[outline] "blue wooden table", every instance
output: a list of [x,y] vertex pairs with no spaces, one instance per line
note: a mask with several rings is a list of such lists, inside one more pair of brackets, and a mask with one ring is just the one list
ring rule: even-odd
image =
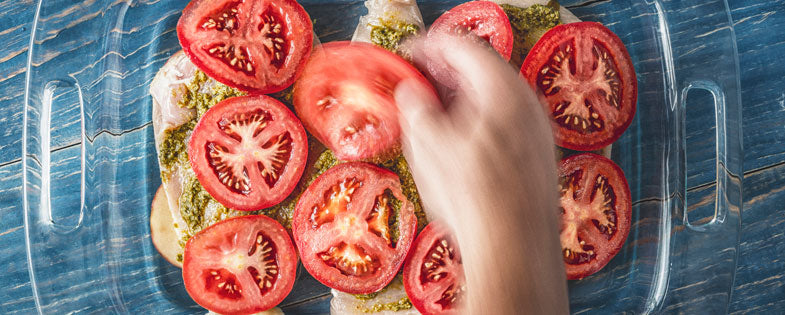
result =
[[[743,119],[744,165],[742,226],[736,272],[729,311],[733,313],[785,313],[785,78],[785,1],[736,0],[729,3],[739,57]],[[26,0],[0,0],[0,132],[0,280],[4,285],[0,301],[0,313],[31,313],[36,309],[26,255],[22,198],[25,193],[22,183],[23,166],[27,160],[23,157],[23,122],[28,61],[40,69],[58,70],[52,64],[67,54],[81,54],[99,61],[83,69],[55,79],[48,88],[54,97],[64,100],[78,97],[69,78],[79,78],[83,71],[100,72],[115,60],[132,61],[137,51],[116,55],[95,57],[90,45],[98,42],[116,45],[123,51],[123,42],[112,39],[148,31],[161,33],[171,41],[175,40],[171,27],[163,26],[151,30],[129,29],[117,24],[104,29],[80,29],[106,12],[96,9],[96,1],[51,1],[61,4],[61,8],[48,13],[46,22],[55,25],[35,39],[42,42],[70,32],[89,32],[86,42],[64,42],[62,47],[34,56],[29,55],[30,36],[38,1]],[[61,123],[70,117],[77,123],[80,117],[90,118],[83,127],[76,123],[52,126],[50,159],[55,167],[68,169],[80,166],[72,165],[81,152],[75,136],[81,127],[88,129],[100,122],[103,131],[88,141],[94,143],[121,141],[115,147],[147,152],[142,164],[126,161],[136,173],[144,175],[155,172],[154,149],[149,145],[152,134],[151,123],[136,118],[149,117],[149,113],[138,113],[138,105],[149,101],[140,99],[115,109],[117,116],[109,117],[65,110],[52,112]],[[82,290],[86,292],[82,299],[92,299],[105,307],[127,303],[155,303],[154,297],[138,296],[131,301],[113,301],[91,287],[117,285],[110,283],[49,283],[38,280],[39,286],[52,286],[53,296],[40,297],[57,299],[57,291]],[[139,69],[126,69],[121,73],[106,72],[101,76],[114,77],[117,84],[130,75],[150,77],[172,51],[161,51],[159,55],[145,57],[155,61],[155,66],[139,65]],[[87,248],[68,255],[51,257],[52,273],[61,272],[64,280],[70,276],[68,270],[57,269],[61,262],[88,260],[100,252]],[[688,129],[688,148],[711,151],[713,143],[704,143],[699,128]],[[108,232],[95,243],[105,251],[122,256],[122,251],[112,252],[112,234]],[[111,265],[110,270],[133,277],[150,270]],[[697,194],[714,184],[710,180],[692,181],[687,191]],[[107,1],[110,10],[124,8],[123,4],[154,4],[158,0],[138,1]],[[82,180],[79,173],[65,172],[52,185]],[[136,186],[148,197],[159,183],[139,182]],[[144,221],[124,222],[122,229],[145,229]],[[127,206],[149,207],[149,199],[124,201]],[[349,31],[322,33],[323,38],[347,38]],[[63,226],[79,221],[79,216],[62,214]],[[579,3],[577,8],[599,5],[608,0],[592,0]],[[147,86],[123,86],[123,91],[145,91]],[[680,283],[677,290],[689,290],[700,283]],[[107,215],[122,215],[111,212],[113,200],[107,200]],[[156,17],[140,16],[134,18],[151,20],[155,26]],[[176,16],[178,12],[160,12],[163,17]],[[101,152],[102,154],[122,156],[122,152]],[[78,191],[63,198],[80,198]],[[84,90],[104,88],[87,84]],[[98,94],[104,99],[122,96]],[[88,169],[106,167],[101,165],[87,165]],[[702,171],[689,175],[700,179]],[[139,257],[123,257],[132,263]],[[337,19],[342,7],[340,3],[336,8]],[[167,276],[178,277],[176,269]],[[310,301],[316,306],[323,298]],[[676,299],[670,303],[690,303]],[[673,309],[674,305],[665,305],[664,310]],[[328,22],[316,20],[317,26]],[[699,170],[703,161],[696,161]],[[43,161],[30,160],[33,165]],[[107,227],[107,232],[119,227]],[[62,301],[67,305],[75,301]],[[141,284],[152,286],[159,283]]]

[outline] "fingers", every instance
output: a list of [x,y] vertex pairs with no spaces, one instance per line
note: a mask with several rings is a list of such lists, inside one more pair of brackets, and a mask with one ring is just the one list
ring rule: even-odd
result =
[[[441,105],[434,92],[423,86],[423,84],[413,80],[407,80],[402,82],[396,87],[394,97],[400,113],[401,117],[400,121],[402,130],[405,135],[418,136],[424,133],[428,133],[438,131],[445,127],[447,118],[443,110]],[[418,132],[413,132],[415,127]]]
[[397,86],[395,92],[395,99],[400,111],[399,122],[401,127],[404,152],[415,174],[429,172],[426,170],[419,172],[416,168],[421,165],[427,165],[438,160],[439,151],[435,149],[443,145],[449,145],[450,141],[446,139],[451,137],[451,128],[448,118],[441,105],[433,93],[416,81],[404,81]]
[[443,190],[445,181],[449,182],[454,176],[449,172],[456,169],[446,164],[453,163],[451,157],[460,145],[454,139],[451,124],[447,115],[433,93],[416,81],[405,81],[396,86],[395,97],[400,113],[399,119],[402,132],[403,151],[406,158],[426,209],[430,217],[442,217],[441,213],[453,207],[448,201],[441,196],[449,195]]
[[450,38],[451,45],[446,49],[442,49],[442,55],[449,67],[455,70],[457,76],[461,77],[464,88],[469,88],[478,94],[496,94],[506,88],[511,88],[516,86],[520,81],[517,74],[511,66],[506,62],[491,48],[480,45],[468,39],[457,37]]

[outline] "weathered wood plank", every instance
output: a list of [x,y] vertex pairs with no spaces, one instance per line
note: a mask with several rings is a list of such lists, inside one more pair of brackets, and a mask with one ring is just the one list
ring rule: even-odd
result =
[[749,172],[744,179],[745,186],[743,224],[733,300],[730,306],[730,311],[735,314],[752,313],[782,314],[785,310],[785,245],[785,194],[785,164],[781,164]]

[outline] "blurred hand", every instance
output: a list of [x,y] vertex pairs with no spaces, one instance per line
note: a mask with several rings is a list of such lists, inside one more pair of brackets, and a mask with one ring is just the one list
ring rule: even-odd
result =
[[401,125],[404,135],[404,153],[409,163],[426,209],[432,218],[440,218],[455,231],[462,255],[467,282],[466,314],[559,314],[568,312],[565,274],[559,241],[559,230],[555,157],[553,140],[548,120],[531,88],[519,79],[519,75],[492,50],[465,39],[429,37],[412,42],[415,63],[445,66],[453,76],[446,81],[459,82],[457,90],[450,94],[447,104],[441,104],[434,94],[413,82],[403,82],[396,88],[395,97],[401,112]]

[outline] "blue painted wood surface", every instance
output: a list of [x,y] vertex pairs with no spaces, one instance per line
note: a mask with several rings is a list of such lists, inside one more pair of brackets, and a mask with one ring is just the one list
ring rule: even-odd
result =
[[[161,5],[163,0],[119,1],[45,1],[41,16],[48,32],[38,34],[36,45],[55,40],[57,45],[33,54],[34,75],[59,74],[42,80],[74,80],[81,84],[87,104],[95,110],[86,112],[86,131],[92,145],[85,151],[113,161],[122,160],[121,172],[112,173],[113,187],[125,192],[116,200],[100,199],[96,211],[86,215],[86,220],[113,222],[88,244],[70,244],[79,251],[68,252],[68,248],[35,247],[34,253],[51,254],[40,266],[38,284],[42,300],[57,300],[61,296],[73,297],[75,291],[84,293],[42,309],[46,312],[88,304],[82,311],[95,311],[123,305],[131,305],[130,311],[189,309],[192,305],[177,303],[185,294],[178,283],[179,272],[157,257],[150,243],[145,219],[123,221],[123,210],[148,207],[153,192],[157,186],[154,148],[151,144],[152,134],[147,87],[152,76],[177,46],[173,28],[180,11],[171,8],[152,15],[139,7]],[[785,52],[785,1],[729,1],[740,57],[744,139],[744,208],[739,258],[729,312],[780,313],[785,312],[785,185],[785,65],[781,57]],[[6,285],[1,291],[0,313],[30,313],[35,309],[26,256],[22,209],[22,124],[28,47],[37,2],[9,0],[0,2],[0,88],[0,196],[0,263],[4,272],[0,278]],[[694,162],[687,171],[688,200],[710,200],[713,193],[713,128],[687,128],[687,159]],[[62,124],[52,126],[52,171],[63,179],[64,192],[72,189],[80,146],[74,145],[73,122],[79,115],[72,106],[54,107],[51,120]],[[322,41],[348,38],[352,30],[331,28],[334,20],[357,16],[362,10],[357,1],[338,1],[339,4],[306,3],[306,9],[334,13],[321,15],[313,22]],[[318,287],[305,275],[298,284],[303,296],[315,296],[307,300],[291,299],[285,303],[289,312],[318,314],[325,311],[327,297],[305,290]],[[704,279],[687,279],[678,283],[663,310],[690,310],[689,304],[701,301],[691,297]],[[607,1],[585,1],[577,3],[574,11],[602,20]],[[89,282],[64,267],[84,264],[83,269],[91,270],[91,261],[123,261],[94,269],[97,280]],[[121,295],[120,300],[106,294],[107,290],[119,290],[107,275],[115,275],[123,283],[134,285],[119,291],[136,293]],[[125,13],[128,25],[153,25],[141,28],[105,23],[101,17]],[[92,61],[88,67],[60,72],[69,67],[57,63],[77,57]],[[123,250],[122,244],[137,244],[146,250],[144,258]],[[28,158],[29,178],[36,184],[36,159]],[[717,262],[708,259],[695,264],[696,272],[709,269]],[[704,109],[687,118],[700,121],[714,114]],[[156,42],[126,42],[118,39],[130,37],[149,39],[157,36]],[[53,97],[67,105],[73,95],[56,92]],[[112,165],[87,165],[91,170],[112,170]],[[58,36],[81,38],[79,42],[57,42]],[[63,222],[72,222],[76,213],[64,213]],[[138,235],[138,238],[117,240],[116,235]],[[700,55],[700,49],[689,49],[683,55]],[[116,54],[102,55],[107,48],[101,45],[109,45]],[[645,208],[647,196],[643,195],[639,205]],[[426,21],[432,21],[438,14],[425,15]],[[124,152],[142,152],[140,156],[124,159],[133,155]],[[112,109],[98,108],[95,104],[107,104]],[[78,299],[89,299],[96,302],[86,304]],[[716,30],[707,24],[706,34]],[[107,187],[93,183],[98,191]],[[117,152],[100,148],[118,148]],[[101,258],[108,253],[113,259]]]

